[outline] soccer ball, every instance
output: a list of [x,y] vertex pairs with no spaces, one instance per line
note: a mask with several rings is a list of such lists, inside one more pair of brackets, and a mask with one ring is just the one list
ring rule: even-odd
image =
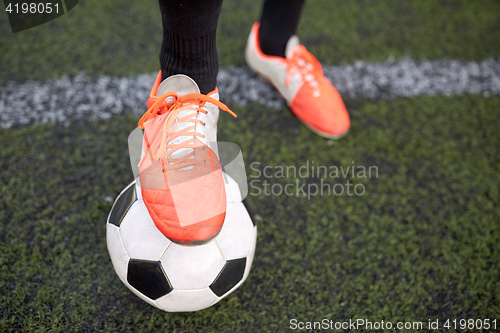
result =
[[107,245],[114,268],[121,281],[134,293],[149,304],[168,312],[197,311],[211,306],[227,296],[242,284],[248,276],[255,251],[257,229],[242,202],[237,183],[225,173],[226,185],[227,207],[225,221],[218,235],[203,245],[189,246],[173,243],[156,228],[141,197],[141,190],[135,180],[125,188],[116,199],[107,221]]

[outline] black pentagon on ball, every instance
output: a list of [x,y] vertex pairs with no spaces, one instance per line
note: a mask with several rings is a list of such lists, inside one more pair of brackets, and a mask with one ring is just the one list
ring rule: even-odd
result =
[[136,259],[131,259],[128,264],[127,280],[130,285],[146,296],[154,300],[171,292],[172,288],[163,270],[161,262],[157,261],[142,260]]
[[240,259],[228,260],[223,268],[213,283],[209,287],[217,296],[221,297],[235,286],[243,277],[246,265],[246,258],[238,258]]
[[131,206],[137,200],[137,196],[135,188],[135,183],[133,183],[125,190],[115,203],[113,207],[109,218],[109,222],[119,227],[124,217]]
[[245,200],[242,201],[242,202],[250,216],[253,226],[255,226],[256,225],[255,220],[255,213],[254,215],[251,209],[250,210]]

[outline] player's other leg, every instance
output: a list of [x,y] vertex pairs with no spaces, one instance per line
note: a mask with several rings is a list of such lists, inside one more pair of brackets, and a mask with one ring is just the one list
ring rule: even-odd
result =
[[211,93],[216,87],[216,82],[219,66],[216,44],[216,33],[218,20],[223,0],[159,0],[160,9],[163,27],[163,39],[160,54],[160,67],[162,75],[162,81],[175,74],[183,74],[188,76],[196,82],[202,94]]
[[348,132],[350,125],[349,115],[339,93],[325,77],[320,62],[300,44],[296,32],[304,2],[304,0],[265,0],[260,23],[254,23],[246,46],[246,59],[249,66],[267,80],[273,84],[286,100],[291,110],[305,125],[318,134],[325,137],[336,139],[342,137]]
[[224,221],[226,212],[226,199],[224,183],[216,145],[217,123],[220,109],[231,112],[224,104],[220,103],[216,82],[218,67],[218,61],[215,36],[222,0],[159,0],[163,26],[163,41],[160,53],[160,71],[152,89],[148,102],[148,110],[140,120],[139,126],[144,129],[143,150],[139,170],[139,175],[142,197],[149,212],[157,228],[167,237],[176,243],[194,245],[207,242],[218,234]]

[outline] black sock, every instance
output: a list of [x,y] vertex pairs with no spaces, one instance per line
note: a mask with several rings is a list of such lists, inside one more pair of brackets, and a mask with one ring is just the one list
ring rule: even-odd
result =
[[265,0],[260,23],[259,34],[259,41],[261,49],[264,54],[285,57],[285,53],[286,45],[290,37],[296,33],[299,22],[300,16],[303,6],[305,0]]
[[219,66],[216,45],[216,32],[218,20],[223,0],[159,0],[163,26],[163,40],[160,55],[160,66],[162,73],[162,80],[174,74],[185,74],[192,78],[198,85],[202,94],[206,94],[214,90],[216,86]]

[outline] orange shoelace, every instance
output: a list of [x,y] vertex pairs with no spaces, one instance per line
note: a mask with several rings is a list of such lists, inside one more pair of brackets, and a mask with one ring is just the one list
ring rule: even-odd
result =
[[[183,148],[199,148],[200,146],[195,144],[196,138],[205,136],[195,131],[196,123],[206,126],[204,122],[196,118],[199,111],[205,114],[209,113],[203,107],[208,102],[214,104],[222,110],[227,112],[236,117],[238,116],[224,104],[217,100],[206,95],[194,93],[179,97],[177,93],[173,92],[167,92],[157,99],[154,103],[139,120],[138,125],[141,129],[148,128],[144,136],[148,148],[148,152],[142,156],[138,166],[142,164],[145,159],[146,155],[152,160],[156,161],[161,160],[164,171],[169,170],[182,168],[204,162],[191,159],[194,155],[194,151],[180,158],[166,157]],[[166,133],[173,126],[177,119],[177,123],[186,122],[194,123],[194,125],[185,128],[177,132]],[[177,144],[169,144],[170,141],[180,136],[192,136],[192,138]],[[190,110],[194,111],[192,114],[176,119],[178,113],[183,110]],[[145,123],[160,115],[166,115],[163,120]],[[164,158],[166,158],[169,165],[165,165]],[[168,102],[166,100],[170,98]]]
[[323,70],[321,65],[317,59],[309,52],[307,50],[303,45],[299,45],[293,53],[291,58],[287,60],[287,65],[286,86],[290,86],[291,77],[295,74],[299,72],[304,79],[313,89],[318,87],[317,77],[323,74]]

